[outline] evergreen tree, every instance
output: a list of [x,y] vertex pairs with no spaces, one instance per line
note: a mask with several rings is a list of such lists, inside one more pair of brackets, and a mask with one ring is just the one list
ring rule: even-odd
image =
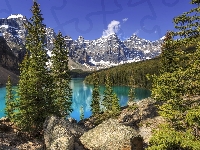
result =
[[[180,51],[178,57],[175,57],[177,62],[176,69],[173,65],[170,69],[164,70],[160,76],[154,76],[153,95],[154,98],[159,101],[162,101],[162,105],[159,106],[159,111],[160,115],[164,117],[167,121],[166,125],[161,126],[159,130],[155,131],[154,135],[150,142],[152,146],[148,148],[151,149],[199,149],[200,145],[200,136],[199,132],[200,124],[200,101],[199,97],[200,93],[200,59],[200,43],[199,39],[200,35],[200,28],[199,24],[200,18],[200,11],[199,7],[200,1],[196,0],[192,0],[192,4],[196,5],[197,7],[175,18],[174,17],[175,28],[179,30],[173,33],[174,37],[179,38],[170,43],[169,47],[176,47],[175,52]],[[187,47],[194,44],[197,45],[195,52],[188,52],[183,49],[183,47]],[[188,58],[188,61],[183,66],[181,58]],[[169,53],[165,53],[164,57],[169,57]],[[166,66],[170,66],[169,62],[166,61]],[[164,62],[162,67],[165,67]],[[181,49],[177,47],[181,47]]]
[[112,96],[112,113],[117,114],[120,112],[120,106],[119,99],[115,93],[113,93]]
[[52,82],[53,88],[53,99],[54,111],[55,115],[62,117],[65,117],[70,114],[71,111],[72,113],[71,103],[72,105],[72,90],[69,85],[71,79],[69,74],[68,61],[68,52],[64,38],[61,33],[62,32],[59,32],[54,43],[54,47],[52,51],[51,63],[51,73],[53,80],[53,84]]
[[84,118],[84,110],[82,105],[80,108],[80,120],[83,120]]
[[135,90],[134,85],[135,87],[135,81],[133,77],[133,75],[131,75],[129,85],[130,87],[128,97],[129,97],[129,101],[132,101],[133,102],[135,98]]
[[52,100],[49,95],[50,85],[49,81],[49,75],[46,64],[47,60],[47,54],[45,40],[45,25],[43,24],[43,20],[41,12],[38,5],[35,1],[32,8],[33,15],[29,22],[25,25],[28,32],[26,39],[26,49],[30,51],[30,56],[26,56],[20,68],[20,77],[18,89],[18,94],[19,98],[17,100],[17,108],[15,119],[15,123],[22,129],[31,132],[40,132],[42,129],[44,120],[48,116],[49,112],[52,108],[49,104]]
[[102,103],[106,111],[108,111],[112,110],[112,102],[113,88],[112,90],[110,79],[108,74],[106,75],[105,88],[103,102]]
[[6,94],[5,101],[6,99],[5,105],[6,103],[5,112],[6,116],[10,119],[14,118],[13,117],[15,107],[14,109],[14,97],[12,87],[11,79],[10,78],[10,74],[8,77],[8,81],[6,85]]
[[105,107],[105,111],[106,111],[110,113],[116,114],[120,111],[120,107],[119,100],[117,96],[114,92],[111,86],[111,84],[110,79],[108,73],[106,76],[106,82],[103,101],[103,106]]
[[178,67],[177,60],[179,56],[179,53],[178,55],[176,50],[175,52],[175,46],[172,45],[173,41],[172,32],[168,31],[165,36],[165,39],[164,40],[161,48],[162,52],[160,58],[161,56],[161,60],[162,68],[160,70],[160,74],[164,73],[165,72],[169,72],[171,73]]
[[93,76],[93,84],[94,86],[92,94],[92,95],[91,110],[94,116],[95,115],[100,113],[100,100],[99,85],[99,79],[96,73],[94,73]]

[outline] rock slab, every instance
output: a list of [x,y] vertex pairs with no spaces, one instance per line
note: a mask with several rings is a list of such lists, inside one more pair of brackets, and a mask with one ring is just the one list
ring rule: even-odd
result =
[[44,137],[46,148],[48,150],[74,150],[74,137],[72,133],[67,127],[68,126],[66,120],[63,118],[56,117],[54,116],[50,116],[52,117],[48,117],[45,122],[43,128],[44,126]]
[[143,142],[142,138],[138,135],[136,131],[130,127],[120,124],[117,120],[113,119],[111,119],[104,121],[104,122],[93,129],[89,130],[89,131],[84,133],[80,138],[81,143],[85,146],[84,147],[90,150],[142,150],[143,148]]

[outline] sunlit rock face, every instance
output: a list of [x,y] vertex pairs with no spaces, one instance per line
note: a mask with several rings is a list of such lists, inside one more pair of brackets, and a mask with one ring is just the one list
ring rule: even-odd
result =
[[80,63],[86,66],[94,66],[98,69],[105,68],[118,65],[121,64],[151,59],[157,56],[161,53],[161,45],[163,41],[163,38],[160,39],[155,41],[151,41],[139,38],[138,36],[133,34],[131,37],[124,41],[121,41],[116,34],[111,34],[111,35],[94,40],[85,40],[83,36],[79,36],[77,40],[72,40],[68,35],[65,39],[69,48],[69,54],[72,59],[76,62]]
[[[1,36],[0,37],[0,66],[1,66],[7,69],[16,73],[18,73],[18,62],[17,57],[13,54],[11,50],[7,44],[5,39]],[[1,74],[3,74],[2,72]]]
[[85,148],[89,149],[108,150],[112,150],[116,149],[121,150],[127,149],[126,150],[138,149],[142,149],[142,138],[138,135],[136,131],[130,127],[120,124],[117,120],[111,119],[105,121],[96,127],[83,134],[80,138],[81,143],[83,144]]
[[54,150],[73,150],[79,148],[77,149],[82,150],[83,148],[77,145],[79,140],[78,140],[81,135],[86,131],[75,123],[73,123],[68,120],[54,116],[50,116],[48,117],[47,117],[43,125],[44,137],[44,139],[46,147],[47,150],[49,149]]

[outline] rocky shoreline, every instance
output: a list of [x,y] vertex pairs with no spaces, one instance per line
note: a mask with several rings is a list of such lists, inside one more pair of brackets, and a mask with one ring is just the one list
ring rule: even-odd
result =
[[129,103],[127,107],[122,108],[121,113],[115,118],[111,118],[106,120],[99,124],[96,124],[95,122],[97,118],[93,117],[88,118],[78,122],[71,118],[67,120],[53,116],[47,118],[44,124],[44,138],[40,139],[36,139],[29,137],[25,134],[16,129],[12,123],[8,119],[4,118],[0,119],[0,149],[2,148],[5,150],[9,149],[16,150],[26,149],[33,150],[41,150],[45,149],[58,150],[97,150],[95,149],[104,150],[111,150],[112,148],[116,148],[122,150],[133,150],[131,149],[141,150],[148,147],[149,141],[152,134],[152,130],[157,128],[159,124],[164,122],[164,119],[158,115],[156,106],[156,102],[151,98],[147,98],[136,103]]

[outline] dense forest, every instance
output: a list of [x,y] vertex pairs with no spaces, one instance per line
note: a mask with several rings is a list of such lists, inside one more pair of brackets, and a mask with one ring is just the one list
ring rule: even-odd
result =
[[[97,71],[97,75],[99,76],[99,83],[101,84],[105,84],[105,79],[107,74],[109,74],[112,85],[130,85],[130,78],[132,75],[135,81],[135,86],[140,87],[142,87],[150,89],[152,84],[151,80],[148,80],[147,75],[151,75],[155,74],[158,75],[160,66],[160,58],[158,57],[153,59],[139,62],[129,63],[121,65],[107,69]],[[91,74],[85,78],[85,82],[88,83],[92,84],[93,82],[93,75]]]
[[72,69],[74,70],[70,70],[69,75],[70,73],[71,78],[84,78],[90,74],[91,74],[91,71],[84,71],[80,69]]

